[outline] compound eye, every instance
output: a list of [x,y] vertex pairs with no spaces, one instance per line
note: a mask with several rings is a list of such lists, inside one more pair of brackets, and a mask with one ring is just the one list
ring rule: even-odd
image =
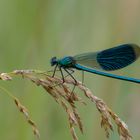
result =
[[51,66],[52,66],[56,65],[57,61],[56,57],[53,57],[51,60]]

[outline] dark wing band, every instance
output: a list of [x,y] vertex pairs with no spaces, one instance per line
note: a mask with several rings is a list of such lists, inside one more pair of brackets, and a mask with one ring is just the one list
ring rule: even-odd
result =
[[97,54],[97,61],[100,65],[102,69],[107,71],[116,70],[127,66],[135,61],[140,55],[140,49],[137,45],[133,44],[126,44],[122,45],[112,48],[102,51]]

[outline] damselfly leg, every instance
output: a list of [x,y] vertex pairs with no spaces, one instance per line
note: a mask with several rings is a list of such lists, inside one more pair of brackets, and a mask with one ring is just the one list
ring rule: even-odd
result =
[[52,77],[54,77],[56,72],[56,70],[58,66],[58,64],[57,64],[54,69]]
[[[64,83],[65,83],[65,78],[69,76],[73,79],[75,84],[74,83],[74,88],[72,89],[72,93],[74,91],[76,83],[77,83],[76,79],[71,75],[74,73],[74,70],[70,69],[65,69],[61,67],[57,66],[56,65],[53,72],[52,70],[53,74],[52,77],[54,77],[56,72],[56,71],[60,71],[61,76],[62,80],[62,83],[59,83],[53,86],[53,87],[58,86]],[[64,75],[63,70],[68,74],[66,75]],[[56,69],[59,68],[58,70]]]
[[74,86],[72,90],[72,94],[77,84],[77,81],[72,74],[74,72],[73,69],[71,74],[68,70],[69,69],[64,69],[68,74],[74,81]]
[[84,71],[82,71],[82,86],[84,83]]

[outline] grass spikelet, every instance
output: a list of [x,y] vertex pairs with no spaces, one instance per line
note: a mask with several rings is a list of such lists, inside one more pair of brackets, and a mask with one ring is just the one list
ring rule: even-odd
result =
[[[75,131],[75,127],[78,127],[82,134],[83,132],[83,125],[75,103],[79,102],[85,105],[86,104],[79,95],[78,95],[74,92],[71,91],[70,86],[71,85],[75,86],[75,82],[72,80],[67,78],[65,79],[65,83],[63,83],[62,79],[58,77],[52,77],[45,72],[43,72],[35,70],[15,70],[14,72],[1,74],[0,77],[1,80],[11,80],[13,76],[21,76],[22,78],[26,78],[38,86],[41,86],[46,92],[50,94],[59,105],[61,105],[67,114],[70,128],[70,130],[73,140],[78,140],[78,138]],[[118,129],[118,133],[120,137],[120,140],[132,140],[132,136],[131,136],[127,126],[112,110],[108,107],[104,101],[96,96],[85,86],[81,83],[82,82],[77,81],[76,87],[83,92],[86,97],[94,103],[97,109],[101,115],[101,127],[103,127],[105,131],[107,139],[110,135],[110,131],[113,131],[113,127],[112,120],[117,125]],[[38,136],[39,136],[39,133],[37,128],[35,124],[30,118],[28,114],[28,111],[19,103],[18,99],[14,98],[17,106],[21,112],[25,115],[28,122],[33,128],[34,134]]]
[[34,135],[36,135],[39,140],[40,136],[40,135],[36,125],[33,121],[32,119],[31,121],[31,119],[28,112],[27,108],[24,107],[16,97],[15,96],[14,101],[15,103],[20,112],[23,113],[26,119],[30,126],[31,124]]
[[[11,99],[12,97],[12,99],[19,110],[25,117],[27,121],[32,127],[33,132],[36,137],[37,135],[38,140],[40,137],[40,135],[38,129],[36,125],[31,119],[28,112],[27,108],[21,104],[18,98],[16,97],[10,92],[6,89],[0,86],[0,89],[4,91],[4,93],[6,93]],[[11,77],[10,80],[12,79]],[[10,77],[9,75],[8,77]]]

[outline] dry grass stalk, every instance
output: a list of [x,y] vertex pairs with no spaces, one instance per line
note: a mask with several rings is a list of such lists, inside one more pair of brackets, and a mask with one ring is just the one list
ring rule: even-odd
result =
[[14,100],[15,103],[21,113],[23,113],[27,121],[32,127],[34,135],[36,135],[39,140],[40,136],[40,135],[36,125],[33,121],[33,119],[32,121],[29,115],[28,110],[21,104],[19,100],[15,97]]
[[[5,94],[6,92],[13,100],[19,110],[25,117],[27,121],[32,127],[33,132],[36,137],[37,135],[38,140],[40,137],[40,135],[36,125],[30,117],[28,111],[26,107],[21,104],[18,98],[17,98],[7,90],[4,88],[0,87],[4,92],[5,90]],[[0,79],[5,81],[8,80],[12,80],[12,78],[9,74],[5,73],[1,73],[0,75]]]
[[[5,74],[0,75],[0,79],[5,80],[10,80],[12,79],[11,76],[20,75],[30,80],[38,86],[42,86],[55,100],[55,101],[61,105],[66,112],[67,113],[70,127],[70,131],[74,140],[78,140],[78,138],[76,135],[74,127],[77,126],[78,126],[81,132],[83,133],[83,126],[80,117],[76,108],[75,102],[80,102],[85,104],[80,97],[73,92],[72,93],[68,85],[75,85],[74,81],[70,79],[65,79],[65,83],[62,84],[62,82],[61,78],[56,77],[52,77],[43,72],[31,70],[16,70],[8,74],[3,73]],[[105,129],[106,135],[106,137],[109,137],[110,131],[110,130],[113,131],[113,128],[112,121],[113,119],[118,128],[118,133],[120,137],[120,140],[131,140],[132,138],[130,134],[126,124],[104,103],[102,99],[99,98],[92,94],[92,92],[80,82],[77,82],[76,87],[83,91],[86,97],[88,98],[93,102],[94,102],[97,108],[101,115],[101,126]],[[30,123],[35,129],[36,127],[34,123]]]

